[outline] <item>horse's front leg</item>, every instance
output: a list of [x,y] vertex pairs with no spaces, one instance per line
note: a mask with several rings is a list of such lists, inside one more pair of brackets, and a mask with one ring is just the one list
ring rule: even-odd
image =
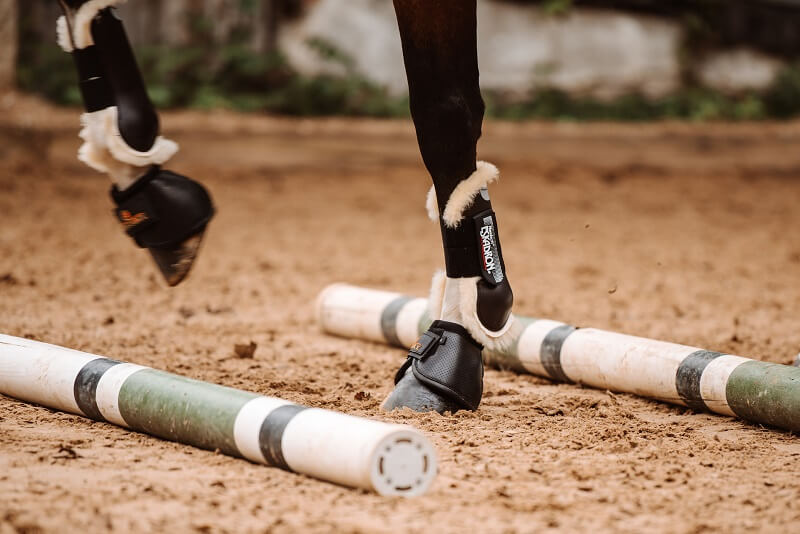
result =
[[126,231],[140,247],[148,249],[169,285],[176,285],[186,276],[197,254],[202,236],[214,210],[208,193],[199,183],[161,168],[178,150],[177,144],[160,136],[158,116],[147,94],[145,86],[122,23],[115,15],[112,8],[123,0],[59,0],[64,12],[57,25],[58,42],[63,49],[73,55],[79,76],[79,83],[86,111],[82,117],[81,137],[84,141],[77,157],[87,165],[110,176],[113,182],[111,196],[116,206],[116,214]]
[[498,171],[492,164],[476,161],[476,146],[481,133],[484,105],[480,94],[476,36],[476,0],[393,0],[401,35],[410,95],[411,111],[423,160],[435,184],[428,197],[429,216],[440,223],[446,271],[434,277],[430,306],[434,323],[411,350],[408,358],[395,377],[396,387],[384,404],[385,409],[408,407],[414,410],[443,412],[477,408],[482,397],[483,381],[482,346],[498,351],[513,341],[518,329],[511,311],[513,298],[501,252],[496,220],[486,186],[498,178]]

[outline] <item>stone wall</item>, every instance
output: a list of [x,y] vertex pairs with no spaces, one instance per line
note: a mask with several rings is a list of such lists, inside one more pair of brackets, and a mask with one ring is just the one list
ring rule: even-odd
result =
[[[482,88],[520,96],[535,88],[556,88],[571,94],[606,99],[633,92],[659,98],[676,90],[690,78],[717,90],[733,93],[768,87],[787,60],[768,55],[764,51],[780,54],[781,47],[770,46],[762,32],[756,32],[752,44],[764,41],[761,53],[754,50],[732,29],[743,11],[720,8],[719,17],[724,30],[719,38],[730,42],[721,50],[702,46],[685,52],[686,37],[680,18],[666,12],[646,13],[587,7],[573,8],[564,16],[547,15],[534,3],[479,0],[479,55]],[[259,53],[274,49],[276,43],[296,69],[307,75],[328,73],[346,76],[352,72],[386,87],[397,96],[407,91],[400,42],[391,1],[387,0],[266,0],[243,2],[239,0],[131,0],[119,9],[134,45],[182,45],[192,40],[192,20],[206,20],[209,40],[223,46],[237,29],[247,31],[251,48]],[[19,9],[26,33],[31,39],[55,44],[54,24],[59,11],[54,0],[0,0],[0,87],[13,83],[17,41],[15,9]],[[338,61],[323,57],[313,42],[335,46],[348,61]],[[800,8],[790,12],[800,24]],[[783,47],[791,48],[792,40],[782,39]],[[774,26],[780,12],[767,19]]]
[[[604,9],[574,8],[565,16],[548,15],[535,5],[479,0],[479,58],[482,88],[521,95],[535,88],[556,88],[572,94],[607,99],[633,92],[658,98],[676,91],[690,74],[710,87],[730,92],[764,88],[769,85],[782,65],[778,59],[743,48],[731,51],[697,53],[696,57],[680,54],[685,36],[678,19]],[[344,74],[347,68],[340,63],[322,57],[309,43],[315,40],[331,44],[352,60],[352,67],[358,74],[388,87],[393,94],[402,94],[407,90],[395,18],[390,2],[383,0],[319,0],[309,5],[303,18],[283,24],[279,33],[279,45],[295,68],[307,75],[325,73]]]

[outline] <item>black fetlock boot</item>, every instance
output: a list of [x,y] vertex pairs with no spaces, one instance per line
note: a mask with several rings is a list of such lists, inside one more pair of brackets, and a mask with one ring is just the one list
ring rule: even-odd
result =
[[170,286],[178,284],[188,273],[198,252],[207,225],[214,213],[210,197],[202,185],[186,177],[153,166],[150,171],[122,192],[114,185],[111,190],[111,197],[117,207],[114,211],[120,222],[139,247],[147,248],[165,279]]
[[463,409],[475,411],[480,403],[483,389],[483,375],[482,348],[461,325],[446,321],[436,320],[411,349],[406,361],[395,375],[395,389],[385,402],[383,408],[388,411],[398,408],[407,407],[419,412],[436,411],[440,413],[457,411]]

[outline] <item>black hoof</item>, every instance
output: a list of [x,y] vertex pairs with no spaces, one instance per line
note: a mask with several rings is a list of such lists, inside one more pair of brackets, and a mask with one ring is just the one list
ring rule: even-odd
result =
[[174,248],[168,249],[158,249],[152,248],[148,249],[159,270],[170,287],[175,286],[185,279],[189,272],[197,256],[204,235],[204,231],[187,239]]
[[387,398],[382,407],[386,411],[392,411],[396,409],[407,408],[417,412],[429,412],[434,411],[442,414],[446,412],[454,413],[463,408],[456,403],[430,390],[417,379],[409,367],[405,375],[399,381],[392,392]]

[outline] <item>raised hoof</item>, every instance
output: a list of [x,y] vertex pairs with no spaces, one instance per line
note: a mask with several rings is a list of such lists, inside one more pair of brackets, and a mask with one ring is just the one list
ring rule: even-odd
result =
[[405,407],[417,412],[427,412],[434,411],[442,414],[446,412],[454,413],[462,408],[456,403],[430,390],[417,379],[410,368],[397,384],[382,406],[385,411],[391,411]]
[[174,287],[186,278],[197,256],[204,235],[204,231],[187,239],[177,246],[170,249],[156,249],[152,248],[148,249],[160,271],[169,286]]

